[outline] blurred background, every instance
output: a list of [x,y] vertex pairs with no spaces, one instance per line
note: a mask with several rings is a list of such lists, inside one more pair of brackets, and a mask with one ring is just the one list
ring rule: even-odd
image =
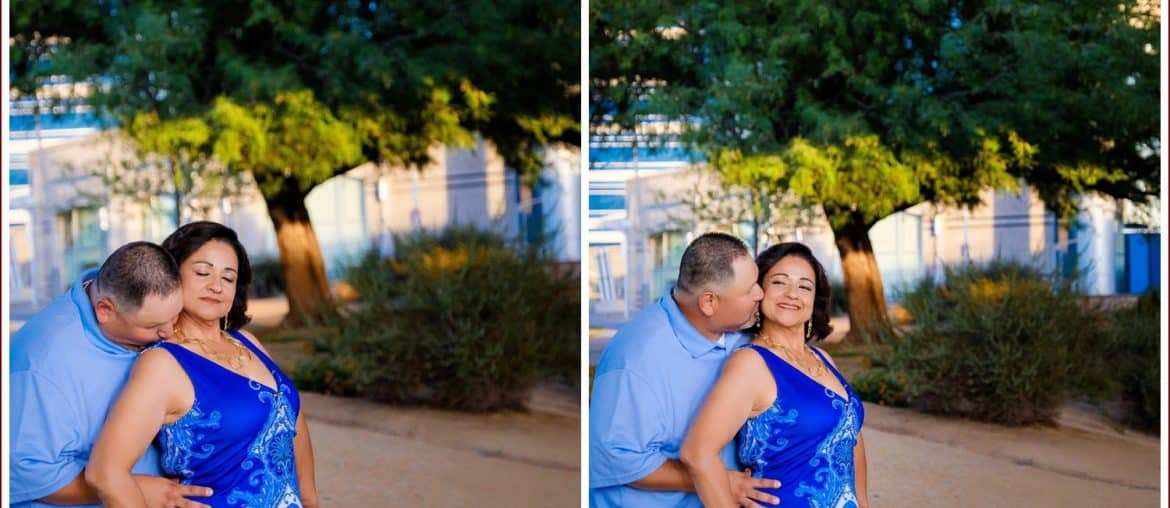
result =
[[237,230],[254,266],[250,325],[306,394],[306,411],[315,433],[323,505],[374,506],[388,503],[560,506],[579,500],[580,196],[580,3],[510,2],[325,1],[321,2],[16,2],[10,6],[8,150],[9,294],[13,329],[65,290],[82,271],[99,265],[111,250],[132,240],[161,241],[179,225],[198,219],[219,221]]
[[1159,499],[1160,297],[1164,251],[1160,122],[1163,5],[1157,0],[1095,2],[931,1],[658,2],[654,6],[613,0],[590,1],[588,218],[590,361],[593,366],[616,329],[667,292],[689,240],[706,231],[719,230],[739,235],[755,253],[780,241],[809,244],[832,280],[833,334],[825,344],[867,404],[866,436],[873,506],[1096,506],[1119,502],[1153,506]]

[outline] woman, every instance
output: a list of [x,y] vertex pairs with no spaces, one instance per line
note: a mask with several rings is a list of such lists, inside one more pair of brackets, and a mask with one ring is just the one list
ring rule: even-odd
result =
[[740,462],[757,476],[781,481],[780,488],[764,490],[787,507],[868,507],[865,452],[861,432],[864,407],[826,354],[807,343],[825,338],[832,330],[828,318],[829,284],[823,268],[804,244],[783,243],[769,248],[758,256],[759,284],[765,290],[754,340],[730,356],[688,433],[680,453],[705,507],[730,507],[735,505],[718,451],[739,433],[738,452]]
[[251,334],[238,329],[248,322],[246,293],[252,277],[248,258],[234,231],[216,222],[196,222],[182,226],[162,243],[179,264],[184,305],[171,337],[139,355],[128,382],[108,417],[87,466],[86,477],[107,507],[144,506],[144,500],[129,471],[157,434],[164,474],[178,478],[182,483],[212,487],[211,497],[191,499],[213,506],[282,507],[314,507],[317,503],[311,443],[297,391]]

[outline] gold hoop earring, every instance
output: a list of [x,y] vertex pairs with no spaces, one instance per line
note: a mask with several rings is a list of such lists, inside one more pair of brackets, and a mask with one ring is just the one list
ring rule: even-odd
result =
[[812,336],[811,329],[811,320],[807,321],[806,320],[805,333],[805,342],[809,342],[810,341]]
[[222,326],[221,330],[225,333],[227,332],[229,320],[228,316],[224,316],[221,320],[221,324]]

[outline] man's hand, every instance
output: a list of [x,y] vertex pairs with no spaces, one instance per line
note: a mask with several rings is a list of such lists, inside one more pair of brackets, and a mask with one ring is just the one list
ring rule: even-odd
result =
[[745,469],[743,472],[728,470],[728,479],[731,491],[733,496],[741,506],[749,508],[763,508],[757,501],[776,506],[780,501],[777,497],[761,492],[756,489],[769,488],[779,488],[782,483],[776,480],[759,478],[752,478],[750,469]]
[[209,505],[186,499],[186,497],[207,497],[214,494],[211,488],[200,486],[182,485],[174,480],[161,477],[145,475],[134,475],[135,480],[143,494],[149,508],[210,508]]

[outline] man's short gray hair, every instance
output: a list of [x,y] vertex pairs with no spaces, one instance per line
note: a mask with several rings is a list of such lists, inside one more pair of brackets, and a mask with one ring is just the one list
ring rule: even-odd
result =
[[693,294],[706,289],[724,285],[734,279],[733,261],[737,258],[747,256],[750,260],[750,253],[742,240],[725,233],[712,232],[701,235],[689,244],[682,256],[676,286],[683,291]]
[[180,278],[178,265],[170,254],[160,246],[149,242],[139,241],[125,244],[113,252],[101,266],[95,280],[95,291],[98,296],[110,299],[121,312],[130,313],[137,312],[147,295],[167,296],[180,288]]

